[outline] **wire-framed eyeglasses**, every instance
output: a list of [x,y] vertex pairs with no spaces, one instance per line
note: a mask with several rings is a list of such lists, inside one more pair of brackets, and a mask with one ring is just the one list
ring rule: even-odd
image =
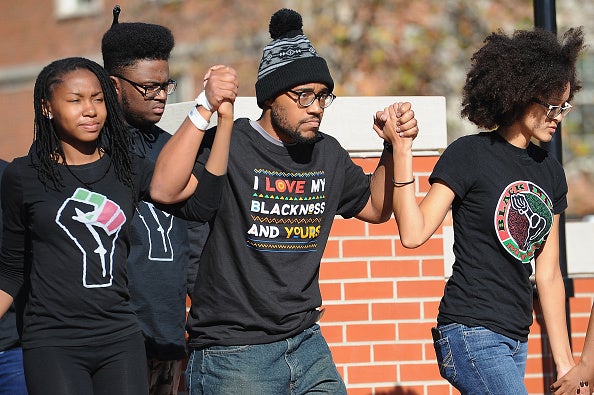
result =
[[145,85],[137,83],[126,78],[120,75],[114,75],[114,76],[127,82],[133,86],[144,98],[146,100],[151,100],[158,96],[161,91],[165,91],[167,95],[172,94],[175,90],[178,83],[174,80],[170,79],[166,82],[162,84],[157,84]]
[[319,101],[320,107],[325,109],[331,104],[336,97],[334,94],[326,91],[323,91],[316,94],[315,92],[311,91],[300,91],[288,90],[288,92],[292,93],[298,96],[296,100],[299,105],[303,107],[310,107],[317,98]]
[[547,118],[551,119],[555,119],[560,115],[564,116],[572,109],[572,105],[566,101],[563,105],[552,105],[537,98],[533,98],[532,101],[545,107],[548,108],[547,115],[546,113]]

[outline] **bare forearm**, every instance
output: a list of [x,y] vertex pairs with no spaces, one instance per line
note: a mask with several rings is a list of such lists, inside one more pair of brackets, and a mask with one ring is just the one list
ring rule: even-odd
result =
[[233,114],[232,109],[223,115],[219,111],[217,131],[214,139],[211,153],[204,167],[212,174],[218,176],[226,174],[227,170],[230,143],[233,125]]
[[402,139],[402,141],[397,141],[394,147],[394,168],[393,209],[398,226],[401,243],[406,247],[411,248],[417,247],[425,241],[419,237],[424,226],[424,219],[415,195],[415,183],[407,183],[414,180],[413,171],[412,143]]
[[370,203],[374,214],[371,218],[367,218],[368,222],[379,223],[387,221],[391,216],[393,211],[392,186],[392,177],[393,161],[392,157],[388,152],[384,151],[381,157],[377,167],[371,178],[371,183],[370,187],[371,191]]
[[560,375],[566,374],[574,364],[569,343],[567,328],[565,302],[565,290],[562,277],[560,273],[551,277],[540,278],[537,275],[537,289],[539,289],[539,298],[554,360]]
[[192,171],[198,151],[204,135],[204,131],[197,129],[195,125],[186,117],[179,129],[171,138],[163,148],[157,159],[151,185],[151,198],[157,202],[166,203],[173,203],[183,200],[184,195],[189,195],[196,187],[196,182],[192,175]]

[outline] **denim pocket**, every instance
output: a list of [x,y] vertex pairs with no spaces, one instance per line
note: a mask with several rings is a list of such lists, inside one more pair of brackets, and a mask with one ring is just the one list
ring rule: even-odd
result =
[[443,337],[433,343],[440,374],[443,378],[447,380],[451,383],[455,382],[456,375],[456,371],[453,359],[453,357],[448,337]]
[[250,345],[237,345],[235,346],[212,346],[207,348],[203,350],[204,356],[215,356],[219,355],[223,356],[225,355],[243,353],[257,347]]

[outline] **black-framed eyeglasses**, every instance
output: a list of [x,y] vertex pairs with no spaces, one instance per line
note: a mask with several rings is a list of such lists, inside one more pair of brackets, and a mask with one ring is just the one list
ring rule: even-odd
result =
[[310,91],[300,91],[288,90],[288,92],[292,93],[298,96],[296,100],[299,105],[303,107],[308,107],[313,104],[316,99],[318,99],[321,108],[327,108],[333,101],[337,97],[332,93],[324,91],[317,93]]
[[563,105],[551,105],[537,98],[533,98],[532,101],[545,107],[548,108],[547,115],[546,113],[547,118],[551,119],[555,119],[560,115],[565,115],[572,109],[572,105],[566,101]]
[[133,86],[144,98],[146,100],[151,100],[158,96],[161,91],[165,91],[167,95],[172,94],[175,90],[178,83],[174,80],[170,79],[166,82],[162,84],[157,84],[145,85],[137,83],[126,78],[120,75],[114,75],[114,76],[127,82]]

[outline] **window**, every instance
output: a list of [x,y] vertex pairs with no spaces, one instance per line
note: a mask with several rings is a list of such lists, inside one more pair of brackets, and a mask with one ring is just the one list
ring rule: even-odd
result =
[[56,17],[59,19],[71,18],[84,16],[95,15],[102,11],[102,4],[103,0],[54,0]]

